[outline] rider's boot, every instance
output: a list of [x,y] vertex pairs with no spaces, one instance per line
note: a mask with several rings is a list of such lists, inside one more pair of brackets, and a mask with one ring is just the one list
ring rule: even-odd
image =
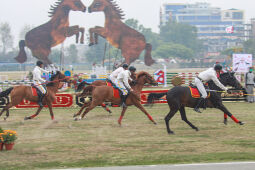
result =
[[123,109],[125,107],[127,107],[126,104],[127,95],[122,95],[122,105]]
[[200,108],[202,105],[205,110],[205,106],[204,102],[205,104],[205,99],[203,98],[199,98],[197,104],[194,109],[194,111],[199,112],[197,113],[202,113],[199,108]]
[[44,94],[40,92],[39,94],[38,92],[38,105],[41,107],[43,107],[42,101],[44,96]]

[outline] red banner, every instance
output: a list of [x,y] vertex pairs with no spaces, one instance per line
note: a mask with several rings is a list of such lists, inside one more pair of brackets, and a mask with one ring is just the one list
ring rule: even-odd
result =
[[[72,95],[68,94],[56,94],[55,98],[57,99],[52,103],[53,108],[54,107],[69,107],[73,105],[73,99]],[[15,107],[18,108],[34,108],[39,107],[37,103],[25,100],[23,100],[20,104]],[[47,107],[46,105],[45,107]]]
[[[148,95],[151,93],[165,93],[169,90],[148,90],[146,91],[142,91],[140,95],[141,95],[141,104],[146,104],[147,102]],[[160,100],[154,101],[154,103],[167,103],[166,98],[166,96],[162,97]]]

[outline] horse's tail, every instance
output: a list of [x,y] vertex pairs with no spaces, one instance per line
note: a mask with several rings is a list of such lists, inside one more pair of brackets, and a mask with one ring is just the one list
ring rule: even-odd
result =
[[92,85],[88,85],[90,86],[85,87],[82,93],[76,96],[80,97],[84,97],[90,95],[92,95],[92,93],[96,86]]
[[13,89],[13,87],[12,87],[10,88],[9,88],[6,90],[0,93],[0,97],[6,97],[10,94]]
[[167,95],[167,92],[163,93],[150,93],[148,96],[147,100],[147,104],[148,104],[152,105],[155,99],[156,100],[157,100],[166,95]]
[[91,84],[84,81],[80,83],[77,88],[76,91],[77,92],[81,91],[84,87],[86,85],[91,85]]
[[152,47],[150,43],[147,43],[145,49],[145,54],[144,58],[145,64],[149,66],[153,64],[154,62],[155,64],[155,60],[153,60],[151,55]]
[[20,50],[18,56],[14,58],[20,63],[23,63],[27,60],[27,56],[25,50],[25,48],[24,48],[26,45],[25,40],[21,40],[19,43],[19,48]]

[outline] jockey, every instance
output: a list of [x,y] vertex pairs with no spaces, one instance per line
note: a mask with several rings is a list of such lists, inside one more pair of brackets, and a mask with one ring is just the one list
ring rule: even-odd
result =
[[207,93],[204,86],[203,82],[205,83],[211,80],[219,87],[224,90],[228,92],[229,92],[227,88],[218,80],[217,75],[218,74],[221,72],[222,68],[223,67],[219,64],[217,64],[213,67],[215,68],[210,68],[200,73],[199,74],[196,78],[195,76],[195,84],[197,87],[202,96],[201,97],[198,101],[198,102],[195,108],[193,109],[197,112],[201,113],[201,111],[199,109],[200,106],[203,106],[205,110],[206,107],[206,103],[205,102],[207,95]]
[[43,62],[41,61],[37,61],[36,66],[32,72],[33,76],[33,82],[35,86],[41,93],[38,93],[38,103],[40,107],[43,107],[42,101],[47,91],[46,90],[46,86],[41,84],[46,82],[45,80],[41,78],[42,72],[47,73],[49,73],[49,71],[47,71],[42,68],[43,66]]
[[116,80],[119,73],[123,71],[128,69],[128,64],[123,64],[122,67],[120,67],[112,72],[109,77],[109,78],[113,84],[114,82],[115,84],[115,80]]
[[130,77],[130,75],[136,71],[136,68],[132,66],[131,66],[130,70],[124,70],[119,73],[116,80],[115,79],[115,84],[122,92],[121,98],[122,100],[122,107],[126,107],[126,104],[125,104],[128,94],[129,90],[131,93],[133,90],[129,84],[128,80],[133,80]]
[[136,81],[134,80],[130,77],[135,77],[136,68],[133,66],[131,66],[128,68],[129,72],[129,78],[128,78],[132,83]]

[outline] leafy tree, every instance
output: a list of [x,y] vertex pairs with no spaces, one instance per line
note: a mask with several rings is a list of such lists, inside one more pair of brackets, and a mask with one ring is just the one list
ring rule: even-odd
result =
[[88,61],[92,63],[98,62],[102,62],[102,61],[104,54],[105,44],[106,40],[100,37],[98,37],[98,44],[94,45],[88,48],[90,49],[86,52],[85,56],[86,55],[87,62]]
[[255,40],[254,39],[250,39],[250,40],[244,42],[243,45],[243,51],[246,53],[253,54],[254,57],[255,55]]
[[7,23],[1,23],[0,26],[0,42],[2,46],[2,53],[5,54],[8,49],[11,48],[12,48],[13,44],[13,36],[11,34],[11,28],[9,24]]
[[67,56],[65,56],[65,59],[67,63],[77,63],[78,61],[78,51],[76,47],[76,45],[72,44],[67,48]]
[[160,27],[160,37],[163,42],[173,43],[177,44],[181,44],[193,50],[193,51],[200,52],[202,48],[202,43],[197,37],[197,32],[196,28],[190,25],[181,23],[169,22],[164,25]]
[[52,50],[49,56],[48,56],[50,60],[54,63],[60,63],[61,54],[61,50],[57,48],[53,49]]
[[190,59],[194,57],[194,51],[191,49],[184,46],[185,45],[170,43],[163,43],[165,44],[161,44],[153,53],[153,57],[154,56],[158,58],[177,58],[186,59]]
[[32,31],[33,26],[29,25],[24,25],[19,34],[19,36],[20,40],[24,40],[25,38],[26,33],[30,31],[31,29]]

